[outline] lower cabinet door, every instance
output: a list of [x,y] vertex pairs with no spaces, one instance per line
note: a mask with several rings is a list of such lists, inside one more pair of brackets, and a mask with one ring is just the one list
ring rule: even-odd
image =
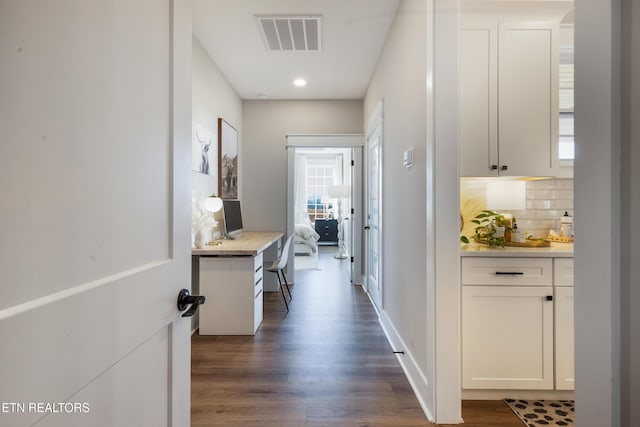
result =
[[560,390],[572,390],[575,388],[574,373],[574,287],[556,287],[555,292],[555,313],[556,329],[555,346],[556,388]]
[[553,389],[554,383],[553,372],[553,287],[515,286],[462,286],[462,366],[463,388],[468,389]]

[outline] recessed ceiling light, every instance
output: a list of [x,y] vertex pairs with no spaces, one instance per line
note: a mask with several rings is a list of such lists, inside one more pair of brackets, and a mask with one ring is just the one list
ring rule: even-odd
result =
[[295,80],[294,81],[294,85],[298,87],[302,87],[306,85],[307,84],[306,80],[302,79],[297,79]]

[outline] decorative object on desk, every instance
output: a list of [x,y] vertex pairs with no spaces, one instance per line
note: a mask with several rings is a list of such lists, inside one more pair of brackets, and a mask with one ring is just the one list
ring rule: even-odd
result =
[[206,200],[205,196],[197,192],[192,192],[192,243],[198,248],[204,247],[211,239],[212,230],[217,224],[211,212],[206,209]]
[[223,119],[219,117],[218,122],[218,193],[222,199],[238,199],[238,194],[238,131]]
[[533,400],[511,399],[504,399],[504,401],[509,407],[522,421],[527,427],[536,427],[542,425],[565,426],[569,427],[574,425],[575,412],[573,400]]
[[215,161],[217,144],[215,142],[213,133],[204,127],[195,122],[192,122],[192,170],[200,173],[217,176],[217,165]]
[[195,233],[194,242],[195,247],[199,249],[203,248],[210,242],[212,238],[212,234],[211,229],[207,227],[203,227]]
[[337,199],[338,209],[338,254],[335,255],[334,258],[339,259],[346,259],[347,255],[344,246],[344,225],[342,217],[342,200],[350,196],[350,186],[346,185],[333,185],[328,188],[329,197],[333,199]]
[[[506,222],[504,215],[488,210],[484,210],[470,221],[476,225],[473,238],[478,243],[486,244],[492,248],[505,246],[505,231],[511,231],[511,227]],[[464,235],[460,235],[460,241],[464,243],[469,243],[469,238]]]

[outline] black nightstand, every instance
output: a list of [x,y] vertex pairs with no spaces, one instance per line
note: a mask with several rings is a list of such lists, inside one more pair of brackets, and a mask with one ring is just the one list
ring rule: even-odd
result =
[[315,230],[320,236],[319,242],[327,242],[338,243],[338,221],[335,219],[315,219]]

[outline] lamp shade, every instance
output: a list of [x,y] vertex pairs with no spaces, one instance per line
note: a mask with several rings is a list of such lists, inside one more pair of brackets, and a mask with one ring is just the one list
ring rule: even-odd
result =
[[328,195],[330,198],[337,199],[348,198],[350,195],[350,186],[348,185],[333,185],[328,187]]
[[222,199],[218,197],[212,196],[207,198],[206,198],[204,203],[205,207],[206,210],[213,213],[217,212],[222,208],[223,204]]
[[508,180],[500,180],[487,183],[486,190],[486,208],[490,210],[508,211],[509,210],[526,210],[526,190],[524,181]]

